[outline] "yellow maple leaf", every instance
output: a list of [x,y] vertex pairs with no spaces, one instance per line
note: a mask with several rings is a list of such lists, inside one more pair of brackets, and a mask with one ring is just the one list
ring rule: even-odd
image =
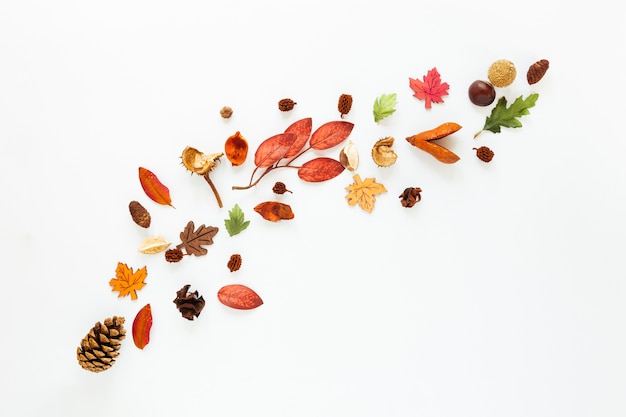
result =
[[352,206],[358,204],[362,209],[371,213],[373,209],[376,198],[375,195],[380,194],[387,191],[383,185],[375,182],[375,178],[367,178],[363,182],[357,173],[353,178],[355,182],[347,187],[346,190],[350,191],[346,196],[349,205]]
[[132,300],[137,299],[136,291],[140,290],[146,285],[143,281],[147,276],[147,267],[145,266],[135,272],[124,263],[118,262],[116,270],[116,277],[111,279],[109,283],[113,287],[111,291],[119,291],[118,297],[121,297],[130,295]]

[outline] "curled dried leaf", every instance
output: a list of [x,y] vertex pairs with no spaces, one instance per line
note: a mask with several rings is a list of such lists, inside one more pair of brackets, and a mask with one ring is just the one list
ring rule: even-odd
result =
[[248,143],[246,139],[238,131],[233,135],[226,140],[224,148],[227,159],[231,162],[232,166],[237,166],[242,165],[245,161],[247,157],[248,151]]
[[397,154],[391,148],[394,142],[394,137],[386,137],[381,139],[376,142],[372,149],[372,157],[375,163],[380,167],[388,167],[392,165],[396,162],[397,158]]
[[253,209],[258,213],[265,219],[269,221],[276,222],[283,220],[290,220],[295,217],[293,212],[290,206],[286,204],[274,201],[268,201],[259,204]]
[[143,240],[138,247],[138,251],[145,254],[154,254],[162,252],[168,248],[172,244],[168,240],[161,236],[156,237],[149,237]]

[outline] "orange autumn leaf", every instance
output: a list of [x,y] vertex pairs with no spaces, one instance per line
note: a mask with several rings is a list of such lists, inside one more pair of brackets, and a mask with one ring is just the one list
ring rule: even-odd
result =
[[254,211],[258,213],[265,219],[272,222],[277,222],[281,220],[290,220],[295,218],[294,214],[290,206],[286,204],[275,201],[267,201],[262,203],[261,203],[254,207]]
[[357,204],[364,210],[371,213],[374,207],[376,198],[375,195],[380,194],[387,191],[383,185],[376,182],[374,178],[367,178],[363,182],[357,173],[353,178],[355,182],[347,187],[346,188],[349,192],[346,196],[349,205],[353,206]]
[[158,204],[174,207],[171,203],[172,203],[169,190],[159,179],[153,172],[143,167],[139,167],[139,179],[142,187],[147,196]]
[[118,262],[116,270],[116,277],[111,279],[108,284],[112,286],[112,291],[119,291],[118,297],[121,297],[130,295],[132,300],[137,299],[136,291],[140,290],[147,284],[143,282],[147,275],[147,267],[145,266],[135,272],[124,263]]

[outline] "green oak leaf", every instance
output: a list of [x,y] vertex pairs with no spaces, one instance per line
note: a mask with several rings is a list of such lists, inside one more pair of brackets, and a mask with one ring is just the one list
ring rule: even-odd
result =
[[391,94],[383,94],[375,100],[373,108],[374,119],[376,123],[385,118],[389,116],[395,112],[395,107],[397,103],[397,93]]
[[244,230],[250,225],[250,221],[245,221],[243,212],[239,206],[236,204],[229,212],[229,219],[225,219],[225,227],[231,237],[238,234]]
[[501,127],[514,128],[522,127],[522,125],[518,118],[530,114],[529,109],[534,106],[539,96],[539,95],[535,93],[529,95],[525,100],[522,96],[518,97],[507,109],[507,101],[505,97],[501,97],[494,108],[492,110],[491,115],[487,117],[483,129],[476,133],[473,138],[475,138],[484,131],[490,131],[494,133],[501,133]]

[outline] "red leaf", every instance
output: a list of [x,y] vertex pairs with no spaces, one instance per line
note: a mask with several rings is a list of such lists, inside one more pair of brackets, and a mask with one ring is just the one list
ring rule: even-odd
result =
[[436,68],[429,70],[423,82],[417,79],[409,78],[411,88],[415,93],[413,96],[421,100],[425,100],[425,108],[431,108],[431,102],[443,103],[442,96],[448,95],[447,91],[450,86],[446,83],[441,83],[440,75]]
[[246,286],[239,284],[234,284],[230,285],[226,285],[219,290],[217,295],[220,302],[225,305],[234,309],[247,310],[253,309],[263,304],[262,300],[256,292]]
[[281,220],[290,220],[295,218],[294,214],[290,206],[286,204],[275,201],[268,201],[259,204],[253,208],[258,213],[265,219],[272,222],[277,222]]
[[156,175],[148,169],[139,166],[139,180],[144,191],[149,198],[158,203],[164,205],[169,205],[173,207],[171,203],[171,199],[168,188],[163,184],[160,181]]
[[312,128],[312,118],[306,118],[295,122],[286,129],[284,133],[292,133],[296,135],[296,139],[290,148],[284,156],[284,158],[291,158],[297,155],[304,146],[309,138],[311,134]]
[[303,180],[309,182],[320,182],[332,179],[342,173],[345,168],[340,162],[331,158],[323,157],[316,158],[305,163],[298,169],[298,176]]
[[282,159],[292,146],[296,139],[296,135],[292,133],[281,133],[283,134],[278,134],[267,139],[260,144],[255,154],[255,165],[260,168],[267,168]]
[[328,149],[333,147],[344,141],[350,134],[355,124],[345,121],[332,121],[334,122],[329,122],[322,125],[312,134],[310,141],[310,145],[313,149],[320,150]]
[[140,349],[142,349],[149,343],[150,339],[150,332],[152,325],[152,319],[151,308],[150,304],[146,304],[138,313],[133,321],[132,330],[133,337],[135,345]]

